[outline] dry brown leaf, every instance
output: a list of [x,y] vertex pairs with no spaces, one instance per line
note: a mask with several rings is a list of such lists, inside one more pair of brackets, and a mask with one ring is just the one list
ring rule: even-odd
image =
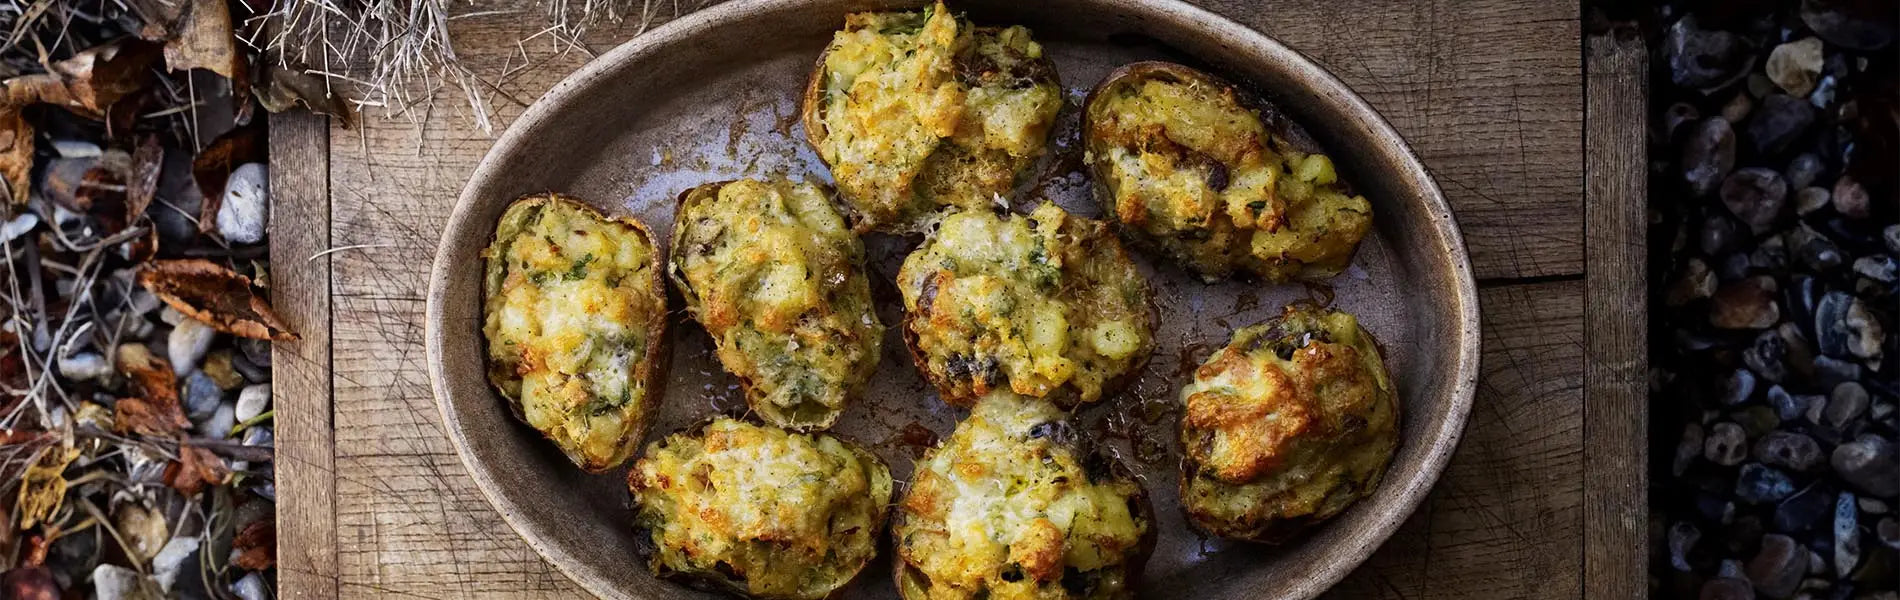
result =
[[276,534],[274,519],[267,517],[245,526],[232,540],[232,548],[239,553],[233,563],[241,568],[254,571],[260,571],[271,568],[275,564]]
[[126,183],[126,219],[128,223],[135,222],[144,214],[155,198],[164,160],[164,148],[156,134],[146,134],[140,141],[138,147],[132,152],[129,177]]
[[263,76],[262,87],[257,96],[259,103],[269,112],[278,113],[301,106],[313,112],[338,119],[342,128],[349,129],[353,127],[356,115],[353,106],[341,92],[331,87],[326,77],[310,73],[298,68],[286,68],[274,63],[269,63],[262,67]]
[[166,45],[163,52],[168,68],[175,71],[196,68],[206,69],[228,78],[234,87],[249,85],[242,56],[238,49],[231,16],[225,0],[188,0],[189,4],[174,32],[176,34]]
[[176,377],[169,362],[152,354],[145,346],[138,344],[127,344],[119,347],[117,353],[117,369],[131,381],[133,390],[140,396],[120,399],[115,405],[114,430],[120,433],[134,433],[157,437],[173,437],[190,425],[180,405]]
[[283,341],[300,339],[271,308],[267,300],[257,294],[249,279],[221,265],[205,259],[177,259],[173,260],[156,260],[141,266],[138,276],[139,283],[173,308],[218,330],[247,338]]
[[63,503],[67,486],[63,473],[68,465],[79,456],[80,450],[75,447],[49,447],[33,465],[27,467],[22,477],[17,506],[20,511],[22,522],[19,529],[30,529],[52,515]]
[[194,157],[192,168],[193,176],[202,194],[199,223],[200,231],[208,234],[216,231],[216,215],[221,206],[224,188],[231,172],[241,165],[252,162],[264,162],[265,141],[262,130],[257,126],[236,128],[215,139]]
[[35,129],[21,114],[20,105],[0,104],[0,177],[3,177],[9,199],[13,205],[22,206],[27,203],[30,193],[30,183],[31,171],[34,163]]
[[187,497],[195,496],[206,485],[221,485],[230,472],[220,459],[208,449],[184,444],[179,445],[179,460],[167,468],[165,475],[166,484]]
[[112,105],[121,99],[145,89],[152,79],[151,68],[161,56],[161,46],[134,38],[126,38],[83,51],[68,59],[51,64],[48,72],[15,77],[4,81],[5,98],[0,104],[16,108],[35,103],[59,105],[79,115],[103,121]]

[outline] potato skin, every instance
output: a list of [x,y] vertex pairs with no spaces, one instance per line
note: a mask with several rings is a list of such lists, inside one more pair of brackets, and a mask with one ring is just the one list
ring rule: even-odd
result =
[[895,486],[888,467],[872,453],[838,437],[822,433],[801,433],[719,417],[650,445],[627,475],[635,512],[635,525],[650,569],[657,575],[695,587],[724,591],[752,598],[807,600],[828,597],[861,574],[876,553]]
[[922,232],[942,207],[975,208],[1007,194],[1043,153],[1063,97],[1054,66],[1025,27],[978,27],[951,12],[940,2],[922,12],[853,12],[817,61],[803,98],[802,114],[807,140],[832,171],[848,214],[859,231]]
[[1235,332],[1232,342],[1202,364],[1181,394],[1184,405],[1180,428],[1185,457],[1180,496],[1191,523],[1212,535],[1279,544],[1334,516],[1375,490],[1398,445],[1399,410],[1395,393],[1376,344],[1349,313],[1306,307],[1288,307],[1282,316]]
[[488,379],[519,419],[545,434],[581,469],[596,474],[622,464],[639,444],[656,401],[663,396],[667,358],[666,297],[661,271],[662,252],[643,223],[628,217],[607,217],[583,202],[553,194],[520,197],[505,210],[490,246],[484,252],[484,334]]
[[1138,62],[1118,68],[1092,90],[1085,104],[1083,136],[1096,199],[1124,235],[1169,257],[1210,282],[1245,273],[1272,282],[1328,279],[1346,268],[1359,241],[1371,229],[1371,205],[1339,178],[1330,158],[1267,103],[1210,74],[1168,62]]
[[[910,489],[899,504],[891,527],[897,555],[892,566],[900,597],[909,600],[1111,599],[1133,598],[1156,537],[1152,507],[1137,478],[1112,456],[1090,446],[1068,423],[1063,412],[1049,401],[998,391],[980,400],[954,433],[918,461]],[[967,517],[975,522],[950,521]]]
[[713,337],[721,364],[742,382],[749,406],[771,425],[798,429],[829,428],[851,400],[861,395],[878,364],[884,328],[875,315],[865,270],[863,246],[830,204],[830,191],[819,185],[778,180],[741,180],[701,185],[682,193],[676,217],[670,274],[687,303],[688,311]]
[[1152,289],[1104,223],[1071,215],[1053,203],[1044,203],[1028,215],[998,215],[985,210],[952,212],[905,261],[896,279],[905,307],[904,337],[917,367],[950,405],[968,406],[995,388],[1049,399],[1066,408],[1095,402],[1121,388],[1146,362],[1154,349],[1155,314]]

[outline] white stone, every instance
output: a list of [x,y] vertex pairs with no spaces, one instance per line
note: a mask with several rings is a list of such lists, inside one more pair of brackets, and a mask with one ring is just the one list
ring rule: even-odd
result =
[[268,171],[262,163],[247,163],[234,170],[227,180],[222,201],[216,216],[216,224],[221,235],[229,242],[239,244],[253,244],[264,240],[268,219]]
[[231,592],[243,600],[269,600],[269,596],[264,582],[258,573],[253,572],[240,579],[232,585]]
[[173,537],[152,560],[153,577],[163,589],[169,592],[174,586],[185,560],[199,549],[201,542],[199,537]]
[[54,139],[52,144],[57,154],[64,158],[84,158],[99,157],[103,154],[100,146],[91,142],[79,140]]
[[158,587],[132,569],[111,564],[100,564],[90,576],[94,590],[92,597],[96,600],[139,600],[151,597]]
[[232,405],[228,403],[220,403],[211,416],[202,422],[198,423],[195,430],[200,436],[216,439],[222,439],[228,436],[237,423]]
[[92,352],[81,352],[59,359],[57,366],[60,374],[68,379],[75,381],[89,381],[102,378],[113,372],[112,365],[100,354]]
[[11,241],[33,229],[40,221],[38,215],[32,212],[22,212],[5,223],[0,229],[0,241]]
[[207,352],[216,334],[215,330],[197,320],[187,318],[179,321],[169,335],[167,342],[167,353],[175,374],[181,377],[196,368]]
[[267,384],[254,384],[243,388],[236,403],[235,415],[238,422],[247,422],[261,414],[269,408],[271,399],[271,386]]

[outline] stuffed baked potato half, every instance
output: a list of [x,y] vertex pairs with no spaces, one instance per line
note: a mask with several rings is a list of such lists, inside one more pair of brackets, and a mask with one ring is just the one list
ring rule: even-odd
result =
[[633,218],[610,218],[581,202],[553,194],[522,197],[504,210],[491,245],[485,250],[484,319],[488,379],[520,419],[547,436],[581,469],[598,473],[623,463],[641,441],[655,401],[661,397],[666,357],[666,298],[661,271],[661,252],[646,227]]
[[1155,541],[1155,525],[1146,494],[1129,471],[1108,455],[1089,448],[1065,420],[1065,413],[1048,401],[1000,391],[981,399],[955,432],[917,462],[909,491],[898,506],[893,523],[896,581],[900,596],[907,600],[1132,599],[1142,570]]
[[1182,65],[1143,61],[1118,68],[1093,90],[1086,101],[1083,127],[1086,162],[1092,173],[1096,198],[1125,234],[1211,281],[1246,272],[1271,282],[1325,279],[1341,273],[1372,223],[1371,204],[1340,179],[1331,159],[1276,111],[1215,76]]
[[865,271],[863,246],[832,206],[829,191],[818,185],[781,180],[742,180],[698,186],[682,194],[677,212],[670,272],[692,315],[712,335],[720,363],[741,381],[749,406],[769,424],[798,429],[830,427],[851,399],[859,396],[877,367],[884,328],[876,318]]
[[904,262],[896,279],[905,304],[904,336],[917,367],[951,405],[967,406],[992,390],[1010,390],[1026,396],[1045,397],[1065,407],[1095,402],[1125,383],[1146,362],[1154,347],[1155,318],[1152,289],[1104,223],[1071,215],[1053,203],[1044,203],[1027,216],[976,210],[951,213]]
[[693,431],[675,434],[651,445],[627,476],[635,510],[635,525],[644,542],[650,544],[649,566],[656,575],[756,598],[823,599],[852,580],[875,555],[894,486],[888,467],[865,449],[824,433],[796,433],[721,417]]
[[808,140],[829,168],[859,231],[919,232],[940,207],[983,207],[1008,192],[1041,155],[1063,98],[1054,67],[1026,27],[978,27],[939,3],[922,11],[852,13],[818,60],[803,99],[802,115]]
[[1376,343],[1349,313],[1321,309],[1288,307],[1282,316],[1235,332],[1231,342],[1202,364],[1182,393],[1184,404],[1180,436],[1186,457],[1180,498],[1192,524],[1212,535],[1277,544],[1335,515],[1376,488],[1398,445],[1399,413],[1395,393]]

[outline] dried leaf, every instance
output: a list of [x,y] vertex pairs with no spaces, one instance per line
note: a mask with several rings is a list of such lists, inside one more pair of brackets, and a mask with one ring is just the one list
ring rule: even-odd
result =
[[30,192],[30,178],[34,160],[34,146],[35,128],[22,116],[18,105],[0,105],[0,174],[7,188],[5,191],[13,205],[22,206],[27,203]]
[[20,530],[29,529],[51,516],[63,503],[67,486],[63,473],[68,465],[79,456],[80,450],[75,447],[53,447],[47,449],[34,464],[26,468],[22,479],[17,504],[22,520]]
[[225,0],[188,0],[189,6],[174,31],[176,35],[166,44],[163,54],[168,68],[175,71],[196,68],[208,69],[231,80],[234,87],[249,84],[242,55],[238,50],[230,12]]
[[155,198],[159,180],[162,173],[164,160],[164,148],[156,134],[149,134],[142,137],[138,146],[131,155],[130,173],[126,183],[126,222],[136,222],[139,216],[144,214]]
[[166,469],[165,484],[188,497],[196,495],[206,485],[220,485],[229,474],[229,470],[219,458],[208,449],[183,444],[179,445],[179,460]]
[[311,73],[299,68],[285,68],[273,62],[263,66],[262,90],[256,95],[259,102],[267,111],[276,113],[302,106],[314,112],[339,119],[342,128],[349,129],[353,127],[356,115],[353,106],[343,94],[331,86],[327,77]]
[[262,571],[275,565],[275,552],[277,539],[274,519],[267,517],[247,525],[233,538],[232,547],[239,554],[233,563],[241,568],[254,571]]
[[83,51],[65,60],[51,64],[48,72],[15,77],[4,81],[5,99],[0,104],[16,108],[35,103],[58,105],[83,116],[102,121],[111,107],[121,99],[146,89],[152,79],[151,68],[160,56],[160,45],[133,38],[126,38]]
[[202,194],[199,224],[201,232],[214,233],[216,229],[216,216],[221,204],[225,185],[232,171],[242,164],[265,161],[264,151],[266,146],[262,130],[257,127],[241,127],[228,132],[213,141],[194,158],[192,168],[193,176]]
[[218,330],[247,338],[292,341],[299,338],[271,308],[267,300],[257,294],[249,279],[223,266],[205,259],[179,259],[175,260],[156,260],[141,267],[138,274],[139,283],[173,308]]
[[128,344],[119,347],[117,353],[118,370],[131,381],[133,390],[140,396],[120,399],[115,405],[114,430],[120,433],[134,433],[157,437],[174,437],[191,424],[180,406],[176,377],[170,364],[163,359],[152,355],[144,345]]

